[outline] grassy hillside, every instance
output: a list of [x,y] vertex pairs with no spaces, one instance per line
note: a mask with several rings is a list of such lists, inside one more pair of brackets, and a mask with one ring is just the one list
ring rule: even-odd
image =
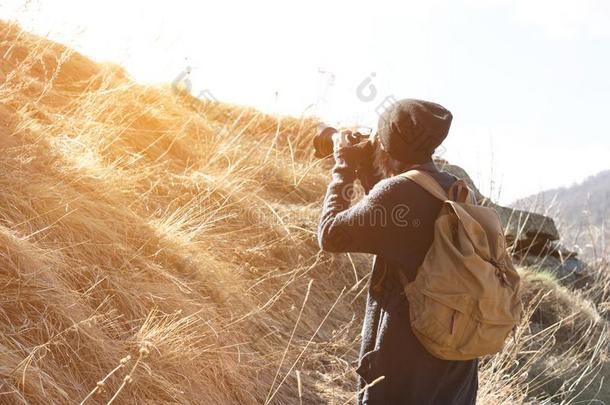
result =
[[[17,26],[0,22],[0,285],[0,403],[177,403],[243,404],[347,403],[352,402],[361,315],[370,259],[363,255],[330,255],[319,252],[314,232],[328,177],[328,162],[315,161],[309,148],[314,120],[267,116],[253,110],[229,105],[204,103],[168,88],[143,87],[132,82],[118,66],[99,64],[50,41],[22,32]],[[508,342],[505,352],[482,363],[480,403],[524,403],[534,397],[569,400],[582,391],[590,398],[597,394],[609,340],[607,321],[610,308],[610,277],[602,267],[573,288],[560,287],[552,277],[524,268],[525,294],[529,311],[515,342]]]
[[578,251],[582,256],[593,260],[610,256],[610,248],[607,243],[610,238],[610,224],[607,220],[610,216],[610,170],[606,170],[569,187],[563,187],[549,190],[517,200],[510,205],[515,208],[528,210],[542,214],[550,215],[555,219],[563,241],[567,246]]

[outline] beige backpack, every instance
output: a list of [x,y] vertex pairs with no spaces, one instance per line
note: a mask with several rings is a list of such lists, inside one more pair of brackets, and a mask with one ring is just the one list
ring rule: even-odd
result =
[[456,198],[450,199],[444,189],[428,173],[412,170],[400,175],[414,181],[435,197],[443,201],[443,205],[435,222],[434,240],[421,265],[414,281],[409,283],[403,275],[404,290],[409,303],[411,327],[415,335],[429,352],[436,357],[447,360],[467,360],[501,351],[507,337],[520,321],[522,307],[519,295],[520,279],[506,250],[506,244],[500,219],[495,209],[477,205],[471,202],[472,194],[463,180],[457,180],[448,193]]

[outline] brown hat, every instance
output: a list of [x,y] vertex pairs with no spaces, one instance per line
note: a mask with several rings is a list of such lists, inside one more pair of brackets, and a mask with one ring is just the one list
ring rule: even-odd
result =
[[393,158],[406,163],[423,163],[429,161],[435,149],[441,144],[448,134],[452,119],[452,113],[437,103],[414,99],[404,99],[394,103],[380,115],[378,127],[378,135],[383,147]]

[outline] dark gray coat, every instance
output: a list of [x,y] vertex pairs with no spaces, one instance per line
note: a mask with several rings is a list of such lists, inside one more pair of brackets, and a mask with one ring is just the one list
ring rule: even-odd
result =
[[[376,255],[374,261],[367,299],[358,372],[360,379],[359,389],[364,389],[358,398],[361,404],[442,404],[475,404],[478,385],[477,361],[447,361],[436,358],[429,354],[412,333],[408,317],[408,305],[397,274],[402,271],[409,280],[413,279],[433,239],[433,226],[442,203],[409,179],[394,177],[379,181],[362,200],[350,208],[349,191],[356,177],[356,153],[353,148],[345,148],[338,153],[325,200],[318,231],[319,242],[322,249],[332,252],[362,252]],[[430,162],[417,168],[428,172],[447,190],[456,179],[451,175],[439,170]],[[383,380],[368,388],[363,388],[382,375]]]

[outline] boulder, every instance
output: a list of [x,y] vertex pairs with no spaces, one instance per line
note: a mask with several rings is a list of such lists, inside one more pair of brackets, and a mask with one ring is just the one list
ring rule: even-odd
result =
[[463,179],[475,194],[478,204],[495,208],[498,213],[505,230],[505,235],[513,256],[522,258],[526,256],[539,257],[551,256],[563,261],[569,258],[574,258],[577,254],[564,248],[559,242],[560,236],[553,219],[544,215],[501,206],[495,203],[481,193],[465,170],[442,159],[437,159],[435,162],[440,169],[450,173],[459,178]]

